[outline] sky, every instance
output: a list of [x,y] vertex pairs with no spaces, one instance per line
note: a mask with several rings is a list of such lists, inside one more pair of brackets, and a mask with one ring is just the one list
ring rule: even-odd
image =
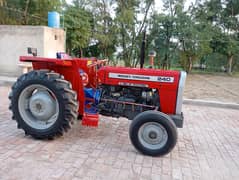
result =
[[[155,9],[159,11],[157,12],[162,12],[163,4],[162,0],[155,0]],[[196,0],[186,0],[185,6],[187,10],[188,6],[189,7],[191,3],[195,3]],[[73,1],[71,0],[66,0],[67,3],[71,3]]]
[[[159,12],[161,12],[163,7],[163,1],[161,0],[155,0],[155,9],[158,9]],[[195,3],[196,0],[186,0],[185,7],[187,10],[188,8],[191,4],[191,3]]]

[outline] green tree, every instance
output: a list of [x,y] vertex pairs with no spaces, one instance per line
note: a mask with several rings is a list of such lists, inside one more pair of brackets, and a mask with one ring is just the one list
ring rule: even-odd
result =
[[239,21],[237,17],[239,14],[239,9],[238,11],[239,6],[238,1],[224,0],[226,1],[216,0],[210,0],[212,1],[207,1],[202,4],[201,6],[200,15],[205,17],[206,21],[210,22],[211,27],[214,27],[210,30],[214,33],[211,35],[211,39],[210,46],[213,50],[215,52],[221,53],[227,57],[227,65],[226,65],[228,73],[231,74],[232,72],[232,68],[234,56],[238,53],[239,48],[238,37],[238,33]]
[[47,20],[48,12],[51,11],[56,11],[61,12],[62,10],[62,6],[65,0],[12,0],[2,1],[4,0],[1,1],[6,3],[0,3],[2,4],[1,9],[2,9],[0,19],[1,24],[9,24],[30,25],[47,25]]
[[113,54],[115,51],[116,38],[115,31],[115,27],[111,13],[111,7],[114,2],[113,0],[95,0],[91,2],[92,7],[93,21],[94,19],[93,26],[93,37],[92,37],[96,42],[97,46],[101,52],[100,55],[102,58],[113,58]]
[[83,8],[79,3],[79,1],[75,0],[72,5],[67,5],[65,8],[64,15],[65,19],[64,21],[66,32],[66,38],[67,36],[66,42],[67,52],[72,55],[78,56],[79,57],[83,56],[83,48],[85,48],[89,46],[91,34],[92,24],[92,14]]
[[[146,25],[148,20],[148,15],[151,7],[154,2],[153,0],[137,1],[139,0],[119,0],[117,2],[116,15],[115,22],[117,26],[117,31],[116,29],[117,37],[117,45],[123,50],[119,53],[120,57],[124,62],[126,66],[136,66],[138,62],[140,54],[140,47],[142,39],[142,32]],[[139,20],[138,14],[140,13],[143,14],[143,19]]]
[[172,18],[168,15],[155,13],[151,18],[152,19],[151,23],[152,23],[150,30],[150,35],[148,36],[149,48],[155,50],[157,54],[156,58],[159,62],[157,63],[161,63],[158,65],[160,66],[164,69],[169,69],[171,64],[171,60],[175,54],[175,50],[177,46],[177,43],[172,42],[172,39],[176,33],[174,24],[175,20],[176,19]]
[[234,39],[232,35],[227,35],[223,33],[219,32],[221,33],[215,34],[210,44],[214,52],[218,52],[226,56],[227,58],[227,71],[230,75],[232,72],[232,67],[234,62],[233,61],[235,55],[238,54],[239,50],[239,39],[235,38]]
[[176,25],[177,37],[179,41],[180,60],[184,69],[189,73],[192,71],[193,63],[196,61],[198,61],[206,56],[212,52],[212,50],[210,47],[210,43],[209,39],[210,39],[212,34],[212,30],[211,25],[207,23],[203,17],[197,17],[197,9],[192,6],[187,10],[191,13],[189,14],[181,10],[177,12]]
[[177,1],[171,0],[164,0],[164,7],[166,11],[167,9],[168,14],[154,14],[152,24],[150,44],[152,49],[153,48],[156,50],[158,55],[157,60],[160,57],[161,64],[163,69],[170,69],[171,65],[173,59],[177,59],[178,55],[180,57],[180,61],[182,65],[187,72],[191,72],[193,62],[196,58],[199,50],[199,44],[196,40],[198,37],[198,30],[192,16],[188,15],[188,13],[184,11],[184,0]]
[[239,51],[239,39],[238,34],[239,30],[239,17],[238,19],[239,11],[239,1],[237,0],[231,1],[233,0],[227,0],[226,2],[225,0],[226,6],[223,10],[222,15],[222,24],[224,31],[224,36],[226,36],[226,40],[224,37],[226,44],[223,44],[227,47],[222,50],[222,53],[227,56],[228,62],[227,66],[228,70],[228,73],[231,74],[232,72],[233,63],[234,57]]

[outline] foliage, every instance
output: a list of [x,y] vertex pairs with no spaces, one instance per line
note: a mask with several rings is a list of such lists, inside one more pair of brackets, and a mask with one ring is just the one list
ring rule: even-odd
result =
[[116,39],[115,34],[115,27],[113,19],[111,16],[110,8],[113,4],[113,0],[95,0],[91,3],[94,10],[92,10],[93,18],[93,38],[95,42],[95,46],[96,46],[101,50],[99,56],[102,58],[107,58],[112,59],[113,57],[113,53],[114,53],[116,49],[115,48]]
[[25,25],[29,25],[27,24],[36,25],[47,25],[47,15],[49,11],[56,11],[61,12],[62,10],[62,5],[64,2],[64,0],[2,0],[2,3],[0,3],[1,7],[0,6],[1,9],[0,14],[1,12],[0,20],[0,24],[6,24]]
[[[134,0],[125,0],[127,1],[120,0],[122,1],[117,1],[116,16],[115,20],[117,29],[117,37],[118,39],[117,44],[119,48],[120,46],[121,51],[119,54],[119,58],[123,60],[126,66],[137,66],[140,56],[140,50],[142,38],[142,32],[146,27],[145,23],[146,24],[148,20],[148,15],[154,1],[152,0],[146,0],[142,1]],[[143,14],[143,19],[141,20],[137,17],[139,13]]]
[[185,0],[163,0],[163,12],[158,12],[153,4],[157,1],[151,0],[72,0],[72,3],[67,4],[65,0],[0,0],[0,24],[47,25],[47,12],[55,10],[61,14],[62,26],[66,31],[66,44],[67,52],[74,56],[96,56],[100,58],[106,58],[110,59],[112,64],[118,64],[122,62],[127,66],[135,67],[139,64],[141,45],[144,29],[147,33],[145,55],[147,64],[148,54],[151,50],[157,51],[155,59],[158,68],[169,69],[176,66],[180,66],[189,73],[196,64],[204,65],[209,69],[219,70],[223,67],[230,73],[239,70],[239,0],[198,0],[187,8]]
[[162,67],[164,69],[166,69],[170,67],[171,62],[170,60],[175,56],[175,52],[174,52],[177,45],[176,43],[172,41],[172,39],[176,32],[175,31],[175,18],[173,18],[167,15],[161,14],[154,14],[152,17],[152,23],[150,31],[152,31],[151,32],[148,38],[149,42],[149,49],[153,49],[155,50],[157,55],[156,57],[157,61],[156,63]]
[[80,57],[81,56],[83,56],[83,48],[89,47],[88,46],[90,41],[91,33],[92,18],[92,14],[86,10],[78,4],[78,1],[73,1],[73,5],[68,5],[66,6],[66,10],[64,12],[64,27],[65,25],[67,39],[66,40],[67,52],[72,55]]

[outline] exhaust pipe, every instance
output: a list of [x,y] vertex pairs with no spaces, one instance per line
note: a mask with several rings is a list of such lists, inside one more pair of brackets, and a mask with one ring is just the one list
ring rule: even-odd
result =
[[143,38],[141,47],[140,62],[140,68],[143,68],[145,59],[145,51],[146,37],[146,28],[143,32]]

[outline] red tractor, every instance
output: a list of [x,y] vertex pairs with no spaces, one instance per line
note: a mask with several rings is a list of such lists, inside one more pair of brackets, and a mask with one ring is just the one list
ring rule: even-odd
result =
[[171,151],[175,146],[177,139],[177,127],[182,127],[183,123],[182,104],[183,91],[186,77],[186,72],[160,70],[145,68],[137,68],[115,67],[105,66],[105,61],[94,58],[67,58],[61,59],[45,58],[29,56],[21,56],[19,61],[26,62],[32,62],[34,70],[19,77],[16,83],[12,86],[12,90],[9,96],[10,102],[10,108],[13,114],[13,119],[16,120],[18,127],[24,130],[26,134],[38,139],[51,139],[62,134],[68,130],[76,119],[82,120],[82,125],[93,126],[98,126],[99,114],[116,117],[125,117],[132,120],[129,130],[130,139],[135,148],[144,154],[154,156],[164,155]]

